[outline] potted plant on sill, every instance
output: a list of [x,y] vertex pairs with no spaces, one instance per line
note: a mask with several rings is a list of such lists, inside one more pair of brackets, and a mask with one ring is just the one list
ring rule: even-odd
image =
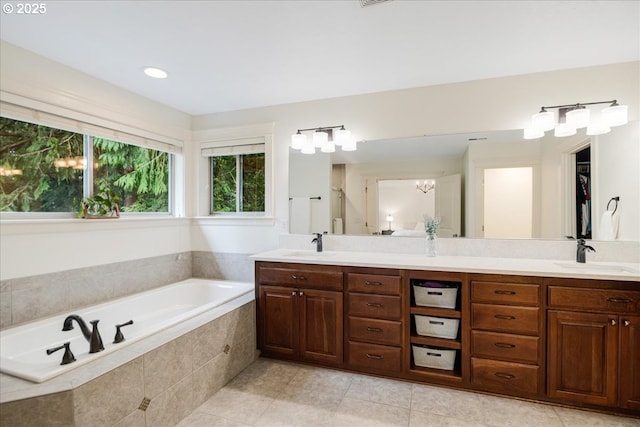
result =
[[87,219],[115,219],[120,217],[119,204],[120,199],[114,191],[106,188],[101,188],[101,191],[90,197],[84,198],[80,203],[80,207],[78,213],[79,217]]

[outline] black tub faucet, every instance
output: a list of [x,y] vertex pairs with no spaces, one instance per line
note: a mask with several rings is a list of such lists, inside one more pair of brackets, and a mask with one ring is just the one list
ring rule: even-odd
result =
[[79,325],[83,335],[90,345],[89,353],[95,353],[104,350],[104,346],[98,329],[98,325],[99,320],[94,320],[90,322],[92,325],[92,330],[90,331],[85,322],[79,315],[73,314],[65,318],[62,331],[68,331],[74,329],[73,324],[74,319]]
[[597,251],[591,246],[587,245],[584,239],[578,239],[577,242],[577,250],[576,261],[579,263],[585,263],[586,261],[586,251],[590,251],[595,252]]
[[317,236],[312,240],[312,243],[316,243],[316,252],[321,252],[323,251],[323,247],[322,236],[327,234],[326,230],[325,232],[321,233],[313,233]]

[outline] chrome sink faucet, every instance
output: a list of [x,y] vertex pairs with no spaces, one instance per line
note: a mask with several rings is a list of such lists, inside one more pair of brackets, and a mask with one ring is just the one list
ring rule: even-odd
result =
[[327,234],[326,230],[325,232],[321,233],[314,233],[317,237],[312,240],[312,243],[316,243],[316,252],[321,252],[323,251],[323,247],[322,236]]
[[579,263],[585,263],[586,261],[586,251],[590,251],[595,252],[597,251],[591,246],[587,245],[584,239],[578,239],[577,242],[577,256],[576,261]]
[[92,329],[90,332],[85,321],[78,315],[72,314],[65,318],[62,331],[68,331],[74,329],[73,325],[73,321],[76,321],[80,327],[83,335],[90,345],[89,353],[96,353],[104,350],[103,342],[98,329],[98,324],[99,320],[94,320],[90,322],[92,325]]

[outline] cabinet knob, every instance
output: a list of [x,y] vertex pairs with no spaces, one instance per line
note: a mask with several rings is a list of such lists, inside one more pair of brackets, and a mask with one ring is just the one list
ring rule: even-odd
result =
[[624,326],[630,326],[631,324],[632,323],[628,320],[624,320],[623,322]]
[[299,291],[299,296],[303,296],[305,294],[301,291]]
[[292,296],[295,296],[296,295],[296,291],[292,291]]
[[610,319],[610,321],[609,322],[611,326],[615,326],[617,323],[615,319]]

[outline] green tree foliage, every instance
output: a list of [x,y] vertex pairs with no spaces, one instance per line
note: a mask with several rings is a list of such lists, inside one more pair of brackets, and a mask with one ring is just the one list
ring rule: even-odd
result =
[[[264,196],[265,188],[265,162],[264,154],[249,154],[237,156],[221,156],[213,157],[211,161],[212,183],[212,213],[235,212],[264,212],[265,204]],[[236,206],[238,198],[241,202],[240,206]]]
[[[0,175],[0,211],[29,212],[72,212],[79,207],[73,204],[83,198],[83,168],[56,167],[57,158],[83,158],[83,135],[0,117],[0,166],[6,171],[20,171],[21,175],[12,173]],[[115,191],[123,203],[122,210],[140,212],[168,212],[169,154],[101,138],[93,138],[94,164],[94,194],[105,188]]]
[[70,212],[74,210],[73,201],[82,198],[83,174],[81,169],[65,168],[56,168],[54,163],[56,159],[81,157],[83,152],[83,136],[79,134],[0,117],[0,166],[6,171],[15,171],[22,174],[5,173],[0,176],[0,211],[27,212]]

